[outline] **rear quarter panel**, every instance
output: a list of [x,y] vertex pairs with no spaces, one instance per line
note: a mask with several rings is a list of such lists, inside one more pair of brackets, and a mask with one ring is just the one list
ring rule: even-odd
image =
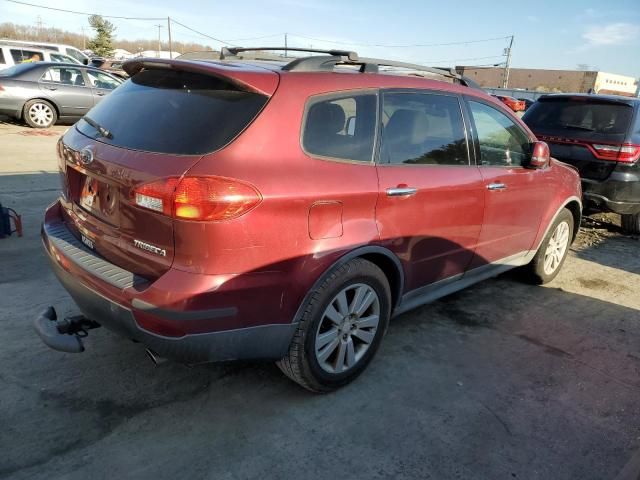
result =
[[[553,193],[546,207],[534,245],[537,250],[543,239],[554,220],[561,210],[571,202],[578,203],[580,213],[582,209],[581,199],[582,195],[581,184],[579,174],[573,167],[556,160],[552,158],[549,167],[547,167],[548,173],[545,177],[546,181],[550,182],[553,188],[549,190]],[[579,222],[574,228],[574,237],[580,226]]]

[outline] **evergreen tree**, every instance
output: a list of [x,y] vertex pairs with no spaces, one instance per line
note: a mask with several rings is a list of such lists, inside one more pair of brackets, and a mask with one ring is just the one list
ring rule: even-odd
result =
[[114,48],[112,35],[116,28],[112,23],[104,19],[99,15],[91,15],[89,18],[90,27],[95,30],[96,34],[94,38],[88,42],[87,47],[96,55],[103,57],[109,57],[113,55]]

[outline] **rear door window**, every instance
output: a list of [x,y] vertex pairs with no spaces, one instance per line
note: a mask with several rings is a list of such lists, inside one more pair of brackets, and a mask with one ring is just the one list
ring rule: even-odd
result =
[[81,70],[77,68],[59,67],[53,67],[48,69],[42,76],[41,81],[72,86],[85,86],[84,79]]
[[339,95],[332,95],[312,98],[307,107],[302,136],[302,143],[304,151],[310,155],[315,156],[354,161],[367,162],[372,162],[375,138],[377,111],[377,94],[370,92],[361,92]]
[[554,98],[541,99],[532,106],[522,119],[532,130],[555,130],[567,133],[582,132],[607,136],[616,136],[623,135],[628,131],[633,113],[633,107],[621,103],[599,102],[595,99],[590,99],[586,97],[580,97],[575,99],[567,98],[552,99]]
[[259,113],[268,100],[266,95],[240,90],[224,79],[183,71],[151,69],[141,71],[107,96],[88,113],[89,118],[111,132],[111,138],[102,137],[96,129],[81,119],[75,127],[82,133],[102,142],[130,149],[162,153],[202,155],[222,148],[235,138]]
[[380,157],[380,163],[419,165],[468,165],[469,161],[465,131],[460,102],[456,96],[439,94],[402,92],[384,93],[383,102],[382,127],[382,141]]

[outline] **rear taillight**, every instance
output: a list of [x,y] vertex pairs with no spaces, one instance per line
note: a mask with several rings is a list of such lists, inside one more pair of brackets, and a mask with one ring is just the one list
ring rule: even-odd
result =
[[244,182],[224,177],[185,177],[181,179],[173,177],[160,180],[139,186],[133,192],[133,201],[137,206],[158,212],[175,218],[198,221],[224,221],[239,217],[255,207],[260,203],[261,197],[258,191],[252,186]]
[[640,157],[640,145],[625,144],[619,145],[595,144],[591,144],[597,158],[605,160],[610,160],[628,163],[635,163]]

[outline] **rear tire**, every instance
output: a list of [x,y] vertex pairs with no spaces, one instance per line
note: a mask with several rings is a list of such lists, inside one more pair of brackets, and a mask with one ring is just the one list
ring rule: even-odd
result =
[[334,269],[310,296],[303,308],[303,313],[287,354],[277,365],[285,375],[308,390],[319,393],[332,391],[354,380],[369,364],[376,352],[387,329],[391,311],[391,295],[388,281],[384,273],[374,264],[358,257]]
[[640,213],[634,214],[625,214],[621,215],[621,225],[624,233],[638,235],[636,234],[640,234]]
[[574,229],[574,218],[571,212],[567,209],[563,209],[558,215],[552,225],[531,262],[523,268],[524,277],[528,282],[540,285],[545,284],[553,280],[559,272],[567,256],[573,235]]
[[33,99],[25,103],[23,110],[23,119],[31,128],[48,128],[55,124],[57,120],[57,112],[53,105],[48,101],[40,99]]

